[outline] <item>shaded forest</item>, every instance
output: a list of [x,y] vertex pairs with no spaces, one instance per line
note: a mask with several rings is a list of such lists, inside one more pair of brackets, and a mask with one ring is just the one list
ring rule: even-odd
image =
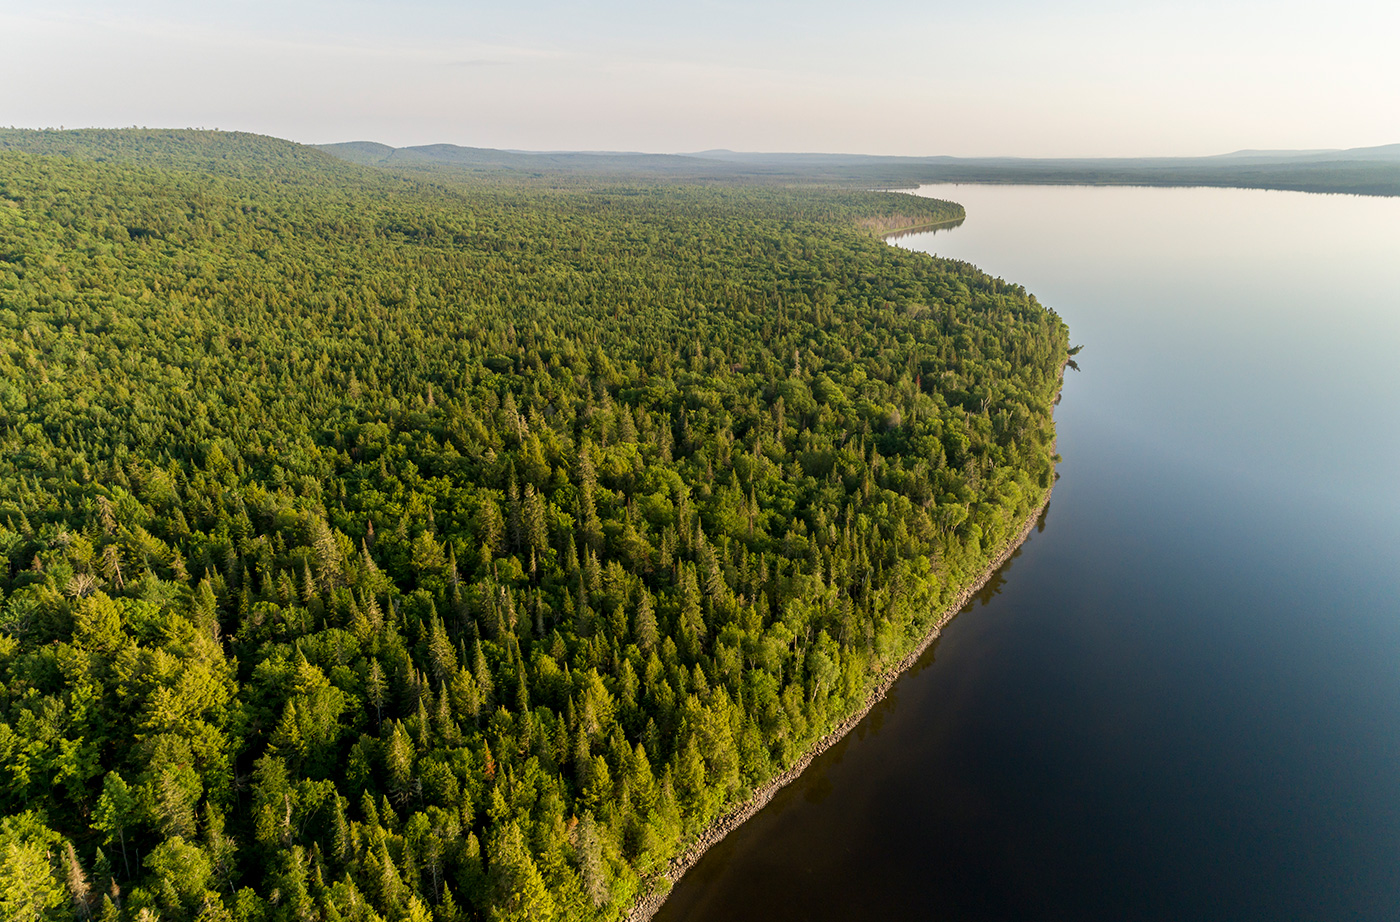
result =
[[0,172],[0,916],[14,920],[442,922],[618,918],[706,823],[786,766],[863,700],[874,675],[900,657],[1036,506],[1054,477],[1052,405],[1068,345],[1064,323],[1021,288],[964,265],[891,248],[863,230],[910,218],[932,224],[962,217],[959,205],[876,193],[741,183],[687,184],[613,175],[556,182],[503,174],[391,173],[256,135],[136,131],[4,133]]

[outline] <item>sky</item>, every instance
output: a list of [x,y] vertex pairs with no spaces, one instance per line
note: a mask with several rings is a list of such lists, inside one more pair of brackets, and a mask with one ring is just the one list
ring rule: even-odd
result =
[[1347,148],[1400,142],[1400,5],[1391,0],[1338,0],[1327,5],[1296,0],[1180,0],[1172,3],[903,0],[752,0],[519,2],[468,0],[335,0],[178,0],[0,0],[0,124],[24,127],[205,127],[258,132],[310,143],[371,139],[395,146],[435,143],[514,149],[681,152],[713,149],[975,156],[1189,156],[1243,149]]

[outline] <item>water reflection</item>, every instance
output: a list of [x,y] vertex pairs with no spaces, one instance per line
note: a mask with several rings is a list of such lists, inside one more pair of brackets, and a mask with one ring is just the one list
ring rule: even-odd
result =
[[951,222],[944,222],[909,228],[904,229],[893,233],[882,235],[882,239],[891,243],[913,237],[924,237],[952,231],[963,224],[966,219],[958,219]]

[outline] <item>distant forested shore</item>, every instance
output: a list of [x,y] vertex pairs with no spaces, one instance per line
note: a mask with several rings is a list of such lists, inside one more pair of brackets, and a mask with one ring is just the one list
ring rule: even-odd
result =
[[13,919],[191,922],[615,919],[659,886],[668,863],[724,812],[793,764],[854,711],[1038,509],[1055,476],[1052,405],[1070,342],[1063,321],[1018,285],[879,241],[884,228],[961,220],[960,205],[810,181],[646,173],[614,164],[556,171],[480,165],[353,163],[319,149],[246,133],[131,129],[0,133],[0,917]]
[[608,172],[710,181],[813,183],[870,188],[904,188],[933,183],[991,183],[1234,187],[1385,196],[1400,195],[1400,145],[1327,151],[1242,151],[1222,156],[1117,158],[908,157],[716,151],[674,155],[613,153],[501,151],[444,144],[402,148],[364,142],[321,145],[321,149],[353,162],[399,168],[463,170],[505,170],[525,174],[551,175]]

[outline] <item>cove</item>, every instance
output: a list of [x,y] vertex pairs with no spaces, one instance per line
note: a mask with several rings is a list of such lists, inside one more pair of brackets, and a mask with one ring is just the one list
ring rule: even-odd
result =
[[960,227],[899,238],[897,245],[966,261],[1024,285],[1063,316],[1082,350],[1057,410],[1061,477],[1037,532],[859,726],[753,818],[710,851],[677,885],[656,919],[1390,919],[1400,899],[1400,425],[1400,200],[1247,190],[984,186],[923,187],[918,193],[964,203],[968,217]]

